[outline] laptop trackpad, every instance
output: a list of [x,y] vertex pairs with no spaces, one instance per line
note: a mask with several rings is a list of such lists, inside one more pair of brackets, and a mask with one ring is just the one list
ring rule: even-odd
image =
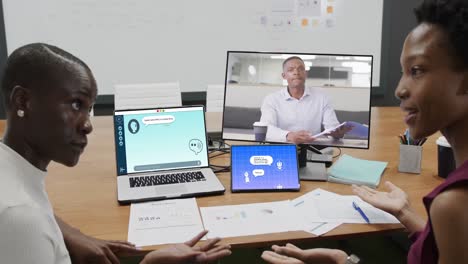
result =
[[177,184],[173,185],[159,186],[155,187],[155,191],[157,195],[164,195],[182,193],[186,193],[187,191],[187,189],[185,185],[183,184]]

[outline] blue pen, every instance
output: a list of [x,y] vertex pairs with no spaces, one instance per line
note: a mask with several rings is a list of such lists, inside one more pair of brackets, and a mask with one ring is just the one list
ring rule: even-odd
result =
[[367,223],[370,223],[370,220],[369,219],[358,205],[353,201],[353,207],[356,211],[360,212],[359,213]]

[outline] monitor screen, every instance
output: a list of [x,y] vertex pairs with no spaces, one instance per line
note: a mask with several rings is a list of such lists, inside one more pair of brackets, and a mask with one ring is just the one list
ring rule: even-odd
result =
[[226,140],[254,141],[261,142],[306,144],[322,146],[331,146],[369,149],[370,103],[373,57],[369,55],[327,54],[227,51],[227,55],[222,138]]
[[233,192],[248,191],[287,191],[298,191],[300,187],[298,166],[296,146],[288,143],[283,145],[245,145],[231,146],[231,189]]
[[208,160],[205,127],[204,110],[203,106],[188,106],[186,107],[177,107],[150,109],[144,109],[115,111],[114,116],[114,129],[115,135],[117,175],[125,175],[131,173],[200,167],[208,167]]

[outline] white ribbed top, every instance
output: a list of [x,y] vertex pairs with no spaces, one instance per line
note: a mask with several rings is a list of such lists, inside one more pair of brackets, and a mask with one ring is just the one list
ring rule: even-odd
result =
[[59,264],[66,263],[71,263],[70,258],[63,239],[63,236],[55,220],[52,207],[45,190],[44,180],[47,173],[38,169],[13,150],[4,144],[0,142],[0,259],[0,263],[51,263]]

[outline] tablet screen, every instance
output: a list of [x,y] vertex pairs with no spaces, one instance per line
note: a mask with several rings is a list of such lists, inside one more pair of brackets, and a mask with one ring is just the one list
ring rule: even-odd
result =
[[231,146],[231,188],[232,192],[247,191],[297,191],[300,189],[296,145],[240,145],[236,146]]

